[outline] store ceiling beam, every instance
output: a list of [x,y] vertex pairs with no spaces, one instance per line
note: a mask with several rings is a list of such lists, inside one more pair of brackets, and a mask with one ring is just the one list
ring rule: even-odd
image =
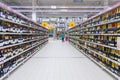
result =
[[[34,12],[42,12],[40,13],[45,12],[47,13],[52,12],[58,13],[63,12],[67,12],[70,13],[68,12],[76,13],[87,12],[85,13],[92,12],[96,12],[94,13],[102,11],[100,10],[37,10]],[[16,11],[23,12],[33,12],[33,10],[18,10]]]
[[[65,9],[69,8],[67,9],[72,8],[99,8],[97,9],[101,8],[103,9],[104,8],[109,7],[107,6],[56,6],[56,8]],[[12,8],[33,8],[33,6],[9,6]],[[53,6],[34,6],[34,8],[51,8]]]

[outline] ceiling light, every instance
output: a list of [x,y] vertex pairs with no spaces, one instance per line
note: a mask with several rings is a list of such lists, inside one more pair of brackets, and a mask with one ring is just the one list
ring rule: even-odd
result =
[[67,12],[68,10],[67,9],[63,9],[59,11]]
[[56,6],[51,6],[51,9],[56,9]]
[[74,2],[83,2],[83,0],[74,0]]

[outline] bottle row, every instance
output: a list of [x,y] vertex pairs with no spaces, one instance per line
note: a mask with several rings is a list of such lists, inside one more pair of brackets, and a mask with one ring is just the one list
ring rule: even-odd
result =
[[80,36],[80,39],[85,40],[91,42],[99,43],[100,44],[107,45],[113,47],[117,47],[117,41],[118,43],[117,38],[119,37],[115,36],[101,36],[95,35],[93,36],[89,35],[85,36],[87,35],[84,36]]
[[[37,41],[32,41],[34,42],[30,42],[25,44],[17,45],[12,47],[6,48],[0,50],[0,62],[4,61],[5,60],[18,54],[28,49],[29,48],[30,48],[39,44],[39,42]],[[43,40],[45,40],[44,38]],[[42,40],[41,41],[42,43]]]
[[108,24],[95,27],[91,27],[82,29],[81,28],[80,33],[85,34],[119,34],[120,32],[120,22],[115,22],[117,23],[112,23]]
[[90,49],[95,51],[102,55],[104,55],[104,56],[116,61],[120,62],[120,51],[118,50],[113,49],[109,48],[103,47],[89,43],[88,45],[87,43],[87,47],[91,48]]
[[5,32],[16,33],[31,33],[35,34],[36,32],[36,34],[43,33],[47,33],[47,30],[40,30],[42,31],[38,30],[37,30],[26,27],[19,25],[13,24],[15,23],[10,23],[6,21],[0,21],[0,32],[4,32],[5,34]]
[[104,35],[105,34],[101,35],[92,35],[90,34],[86,35],[76,32],[71,32],[70,35],[72,37],[76,37],[74,38],[79,37],[80,37],[80,39],[87,41],[96,43],[104,45],[111,47],[120,48],[118,47],[120,35],[106,35],[108,34]]
[[2,35],[4,36],[0,36],[0,47],[11,45],[24,42],[37,39],[44,38],[41,36],[29,36],[23,35],[25,36],[21,35],[23,36],[19,35],[21,36],[11,35],[4,35],[6,36]]
[[[70,43],[72,43],[74,46],[83,51],[82,52],[84,52],[85,54],[90,55],[91,58],[92,58],[100,64],[107,68],[107,69],[109,69],[111,72],[115,73],[116,75],[120,76],[120,65],[119,64],[117,64],[107,59],[108,59],[99,55],[94,53],[93,51],[90,51],[93,50],[96,51],[95,49],[91,48],[92,47],[87,45],[87,48],[83,42],[79,42],[79,44],[78,43],[76,43],[76,40],[73,39],[70,39]],[[90,49],[92,49],[90,50]],[[99,51],[98,51],[100,53]],[[104,55],[105,55],[105,54]],[[119,59],[119,58],[118,59]]]
[[[73,31],[73,34],[76,30],[78,33],[78,30],[80,34],[86,35],[89,34],[87,35],[92,34],[90,35],[95,34],[119,34],[120,32],[120,23],[119,21],[119,26],[116,26],[117,23],[109,24],[99,26],[95,27],[86,28],[82,29],[78,28],[72,29],[68,32],[72,33]],[[113,25],[115,26],[110,26]]]
[[106,13],[103,15],[101,15],[95,18],[96,19],[92,19],[91,23],[92,21],[92,25],[94,25],[102,23],[107,22],[111,20],[119,19],[120,17],[120,7],[119,7],[115,9]]
[[120,62],[120,50],[112,49],[108,47],[105,47],[101,45],[96,45],[98,44],[91,43],[87,40],[82,40],[82,38],[78,39],[78,37],[73,37],[75,38],[69,37],[73,40],[79,41],[78,42],[78,44],[85,46],[83,45],[88,44],[86,46],[91,48],[91,50],[93,50],[106,57],[112,59],[110,60],[114,60]]
[[36,23],[35,25],[31,20],[31,22],[28,20],[19,15],[17,15],[17,14],[7,10],[1,7],[0,8],[0,16],[1,18],[9,20],[13,22],[26,25],[30,26],[34,27],[32,26],[37,27]]
[[112,20],[112,21],[120,18],[120,7],[118,7],[105,13],[101,15],[99,15],[89,20],[82,25],[88,26],[92,26],[104,23],[108,22]]
[[[13,58],[14,59],[11,59],[5,63],[0,65],[0,77],[2,77],[9,72],[13,70],[13,69],[18,67],[19,65],[20,64],[24,61],[30,57],[28,56],[30,56],[38,50],[39,50],[40,47],[46,43],[45,41],[44,43],[39,45],[40,46],[33,47],[35,48],[28,50],[30,51],[27,51],[22,54],[18,56]],[[27,45],[23,45],[24,47],[21,46],[18,50],[18,52],[20,52],[24,49],[26,49],[31,46],[33,46],[29,44]],[[21,48],[21,49],[20,50],[20,48]]]

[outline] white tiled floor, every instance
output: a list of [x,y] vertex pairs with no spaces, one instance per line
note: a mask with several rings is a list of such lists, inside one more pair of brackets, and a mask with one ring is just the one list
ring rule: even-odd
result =
[[74,48],[68,43],[63,43],[60,41],[51,41],[43,48],[34,56],[22,66],[18,69],[12,74],[11,75],[7,80],[115,80],[105,72],[95,64],[92,62],[78,51]]

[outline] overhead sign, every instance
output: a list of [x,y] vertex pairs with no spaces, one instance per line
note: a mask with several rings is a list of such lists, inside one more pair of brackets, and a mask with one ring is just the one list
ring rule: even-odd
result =
[[48,23],[46,22],[42,22],[42,26],[44,27],[47,27],[48,25]]
[[51,30],[54,28],[53,25],[50,25],[49,28]]
[[69,25],[70,28],[75,27],[76,23],[74,22],[70,22]]

